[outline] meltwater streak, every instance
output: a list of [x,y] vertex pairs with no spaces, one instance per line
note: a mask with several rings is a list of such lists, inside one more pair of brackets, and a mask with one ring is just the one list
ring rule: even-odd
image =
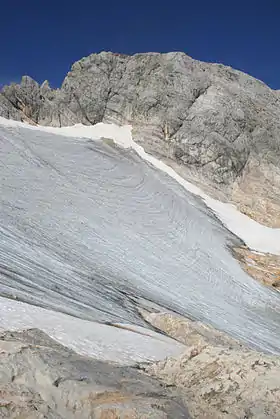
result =
[[181,313],[207,322],[256,347],[274,353],[280,353],[280,301],[277,293],[259,284],[244,273],[237,261],[233,259],[226,245],[238,240],[226,230],[199,199],[186,191],[172,178],[148,165],[130,150],[123,150],[97,141],[64,137],[44,132],[16,127],[2,127],[0,133],[2,174],[1,247],[0,251],[1,277],[0,291],[2,296],[13,296],[24,301],[87,319],[143,324],[135,308],[138,297],[144,298]]

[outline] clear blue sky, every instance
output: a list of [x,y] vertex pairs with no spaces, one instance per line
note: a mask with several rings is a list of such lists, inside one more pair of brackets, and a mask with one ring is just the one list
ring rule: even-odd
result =
[[1,0],[1,20],[0,29],[1,49],[0,84],[19,80],[22,75],[28,74],[40,82],[48,79],[53,86],[59,86],[73,62],[93,52],[98,52],[103,50],[127,53],[154,51],[162,52],[179,50],[185,52],[194,58],[206,61],[220,62],[242,70],[262,80],[274,88],[280,89],[280,0],[237,0],[233,1],[207,0],[172,0],[168,1],[160,0],[113,0]]

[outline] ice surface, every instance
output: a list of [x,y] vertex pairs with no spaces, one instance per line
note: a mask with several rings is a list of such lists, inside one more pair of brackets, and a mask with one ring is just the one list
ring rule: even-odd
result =
[[8,120],[0,117],[0,125],[28,128],[33,130],[49,132],[60,135],[71,137],[79,137],[92,139],[109,138],[113,139],[115,143],[125,148],[132,148],[142,158],[157,168],[168,174],[187,190],[201,197],[209,208],[213,210],[216,215],[231,232],[243,240],[250,249],[266,253],[280,255],[280,229],[267,227],[257,222],[244,214],[240,213],[234,205],[221,202],[210,197],[199,188],[184,179],[179,175],[169,166],[156,158],[145,152],[144,148],[133,141],[131,134],[131,126],[118,126],[114,124],[108,124],[100,123],[93,126],[86,126],[79,124],[73,126],[60,128],[33,126],[20,122]]
[[60,313],[47,310],[20,302],[10,300],[0,297],[0,330],[21,330],[27,328],[38,328],[42,330],[50,336],[62,344],[69,347],[82,355],[93,357],[103,360],[117,362],[123,364],[133,364],[136,362],[142,362],[153,361],[163,359],[167,356],[176,356],[183,352],[185,347],[174,340],[154,332],[139,327],[127,326],[129,330],[124,329],[125,325],[115,326],[107,325],[83,320]]
[[[182,187],[179,181],[153,167],[158,161],[148,163],[136,153],[145,152],[140,149],[135,152],[129,148],[130,128],[103,127],[78,127],[63,129],[64,136],[57,135],[55,129],[28,128],[8,120],[0,129],[2,190],[0,263],[1,267],[0,292],[2,296],[14,296],[23,301],[70,314],[88,320],[132,323],[139,326],[144,324],[136,309],[138,301],[147,300],[185,315],[205,321],[259,348],[279,354],[280,316],[280,301],[277,293],[259,284],[244,273],[226,245],[238,241],[213,215],[201,199]],[[94,140],[95,136],[113,138],[127,148],[114,147],[108,142]],[[86,136],[86,130],[93,130]]]

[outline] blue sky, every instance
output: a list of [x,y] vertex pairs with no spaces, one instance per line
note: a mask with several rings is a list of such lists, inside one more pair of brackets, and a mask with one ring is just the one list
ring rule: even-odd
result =
[[280,0],[237,0],[230,2],[216,0],[169,1],[149,0],[133,1],[91,0],[69,1],[55,0],[1,0],[1,23],[0,28],[1,50],[0,84],[19,80],[22,75],[28,74],[40,82],[48,79],[53,86],[59,86],[73,62],[93,52],[98,52],[103,50],[127,53],[155,51],[163,52],[180,50],[185,52],[194,58],[206,61],[220,62],[242,70],[262,80],[274,88],[280,89]]

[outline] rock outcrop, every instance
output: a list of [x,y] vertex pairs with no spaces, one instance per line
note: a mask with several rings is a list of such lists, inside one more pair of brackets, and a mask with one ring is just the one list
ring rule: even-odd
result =
[[263,83],[244,73],[222,65],[205,63],[194,60],[183,53],[177,52],[162,54],[157,53],[137,54],[132,56],[104,52],[93,54],[75,63],[66,77],[60,89],[53,90],[46,81],[40,86],[28,77],[23,77],[21,84],[14,84],[4,87],[0,95],[0,116],[46,125],[63,126],[79,123],[94,124],[101,121],[133,125],[134,139],[143,145],[146,150],[168,161],[180,174],[196,183],[213,196],[236,203],[243,212],[263,223],[275,227],[280,227],[280,96],[278,91],[273,91]]
[[172,358],[147,366],[142,366],[145,371],[171,385],[175,385],[181,388],[183,398],[187,400],[190,413],[193,418],[200,419],[235,419],[239,418],[272,419],[279,419],[280,405],[280,358],[249,350],[224,334],[198,322],[194,322],[169,313],[152,313],[145,316],[147,321],[176,338],[187,346],[186,352],[177,358]]
[[185,419],[190,418],[187,409],[174,389],[168,389],[159,381],[149,377],[131,367],[123,367],[83,357],[55,342],[42,332],[36,329],[19,332],[5,332],[0,335],[0,376],[1,380],[0,399],[0,418],[57,419],[82,419],[86,418],[103,419]]
[[272,287],[276,290],[280,292],[280,255],[265,254],[251,251],[244,247],[233,248],[233,253],[236,258],[240,261],[241,265],[246,272],[251,276],[256,279],[260,282],[264,284]]

